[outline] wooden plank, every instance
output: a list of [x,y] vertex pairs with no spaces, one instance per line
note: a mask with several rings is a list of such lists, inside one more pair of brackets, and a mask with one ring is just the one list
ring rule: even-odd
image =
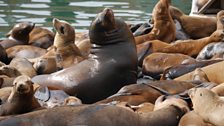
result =
[[[203,14],[215,1],[218,1],[216,0],[209,0],[198,12],[199,14]],[[220,0],[222,1],[224,0]]]

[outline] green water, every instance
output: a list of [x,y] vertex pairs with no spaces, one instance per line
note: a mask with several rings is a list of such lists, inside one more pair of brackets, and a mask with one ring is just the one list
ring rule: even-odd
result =
[[[26,21],[34,22],[38,26],[42,26],[52,30],[52,21],[53,17],[65,20],[71,23],[76,29],[76,31],[82,31],[88,30],[88,27],[95,16],[98,13],[105,7],[109,7],[113,9],[115,13],[115,16],[122,17],[126,21],[132,23],[137,23],[147,21],[150,17],[152,10],[154,6],[158,0],[69,0],[12,0],[0,0],[0,39],[4,36],[15,23]],[[172,5],[176,6],[182,10],[186,13],[190,13],[191,4],[191,0],[172,0]]]

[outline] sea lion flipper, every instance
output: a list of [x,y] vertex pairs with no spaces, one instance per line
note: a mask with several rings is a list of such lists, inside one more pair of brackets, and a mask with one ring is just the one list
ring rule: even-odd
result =
[[36,98],[41,101],[44,101],[45,102],[49,100],[50,98],[50,92],[48,88],[49,87],[41,87],[39,88],[38,88],[34,95],[35,97]]

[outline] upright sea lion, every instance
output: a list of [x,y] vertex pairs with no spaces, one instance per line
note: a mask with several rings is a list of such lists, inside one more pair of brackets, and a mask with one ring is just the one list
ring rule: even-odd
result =
[[2,40],[0,43],[1,46],[2,44],[2,47],[6,49],[13,46],[18,45],[23,45],[28,44],[29,38],[29,34],[32,30],[34,27],[36,25],[31,23],[25,22],[21,23],[16,24],[13,28],[7,35],[9,38],[10,39]]
[[135,36],[136,44],[140,44],[147,41],[152,40],[159,39],[157,40],[165,41],[163,42],[169,43],[175,40],[176,30],[176,28],[172,18],[170,14],[169,8],[170,2],[170,0],[160,0],[155,6],[152,13],[153,17],[153,19],[154,25],[152,31],[149,33],[148,34],[136,37]]
[[34,77],[32,81],[42,86],[47,86],[51,88],[55,88],[63,90],[70,95],[75,95],[82,100],[83,103],[92,103],[103,99],[117,92],[122,86],[129,84],[136,83],[137,77],[137,60],[136,47],[134,42],[134,38],[132,34],[126,24],[122,20],[115,18],[112,10],[107,8],[97,15],[96,19],[92,22],[89,33],[91,44],[92,44],[91,51],[89,58],[76,65],[74,65],[61,71],[48,75],[42,75]]
[[54,28],[56,31],[56,33],[54,41],[54,45],[56,52],[56,59],[57,65],[60,69],[69,67],[70,66],[74,64],[76,64],[82,61],[84,58],[81,53],[77,46],[74,43],[75,36],[75,32],[73,28],[69,23],[65,21],[61,21],[55,18],[54,20],[53,18],[53,24]]
[[39,103],[38,103],[34,97],[33,84],[28,76],[23,75],[16,78],[13,83],[14,87],[13,85],[12,91],[9,97],[8,98],[7,102],[1,105],[0,108],[0,115],[2,116],[16,114],[20,114],[24,113],[29,112],[40,107]]
[[51,109],[47,109],[33,112],[3,119],[0,123],[0,126],[11,126],[13,125],[22,126],[25,124],[31,126],[35,125],[36,126],[40,126],[44,125],[51,126],[73,125],[73,126],[77,125],[100,126],[143,126],[174,126],[178,125],[179,120],[183,116],[186,111],[181,108],[182,107],[176,106],[169,106],[154,112],[148,113],[141,116],[131,111],[124,108],[110,105],[82,105],[84,106],[71,107],[73,106],[58,107]]
[[224,99],[220,97],[216,94],[210,90],[209,89],[201,88],[194,88],[189,91],[189,95],[192,101],[193,105],[194,111],[202,117],[205,121],[215,125],[216,126],[223,126],[223,122],[224,118],[222,115],[224,111],[224,106],[223,108],[224,103]]
[[52,45],[53,45],[54,38],[55,34],[49,30],[45,28],[39,27],[34,27],[34,29],[30,32],[29,36],[30,40],[29,38],[29,44],[31,45],[45,49],[46,49]]
[[172,66],[180,64],[185,60],[188,59],[194,61],[195,61],[194,59],[189,56],[181,54],[172,53],[166,54],[168,53],[153,53],[149,55],[144,59],[142,69],[143,74],[145,74],[151,76],[151,77],[159,79],[161,74],[165,71],[164,70]]
[[6,50],[7,53],[9,58],[12,59],[15,57],[24,58],[35,58],[39,57],[43,55],[47,52],[46,50],[38,47],[27,45],[19,45],[11,47]]
[[[210,36],[216,29],[217,27],[217,19],[212,17],[198,17],[185,15],[182,11],[175,7],[171,6],[169,8],[172,18],[178,20],[180,23],[184,32],[190,36],[190,38],[194,39],[198,39]],[[203,28],[207,27],[206,28],[206,29]]]

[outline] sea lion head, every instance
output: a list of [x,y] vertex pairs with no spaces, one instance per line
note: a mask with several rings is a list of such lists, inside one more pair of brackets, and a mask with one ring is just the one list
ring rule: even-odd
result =
[[92,44],[105,45],[114,43],[125,42],[132,40],[134,41],[134,38],[126,23],[123,20],[115,18],[112,10],[108,8],[105,8],[102,12],[97,15],[94,21],[92,21],[89,32],[90,41]]
[[33,90],[33,83],[31,81],[30,77],[29,77],[25,75],[22,75],[16,78],[15,79],[13,82],[13,87],[16,92],[20,94],[26,94]]
[[217,13],[217,21],[218,19],[217,24],[217,29],[220,30],[224,30],[224,10],[220,11]]
[[54,18],[53,21],[53,26],[56,31],[56,33],[54,41],[54,46],[58,47],[59,46],[64,46],[71,43],[74,43],[75,39],[75,31],[73,27],[67,22],[63,20],[61,20]]
[[6,34],[7,37],[11,37],[10,36],[14,39],[21,42],[27,42],[28,44],[29,38],[29,34],[33,29],[35,26],[35,24],[34,23],[26,22],[21,22],[23,23],[19,23],[15,25],[12,29],[13,30],[8,31],[10,32]]

